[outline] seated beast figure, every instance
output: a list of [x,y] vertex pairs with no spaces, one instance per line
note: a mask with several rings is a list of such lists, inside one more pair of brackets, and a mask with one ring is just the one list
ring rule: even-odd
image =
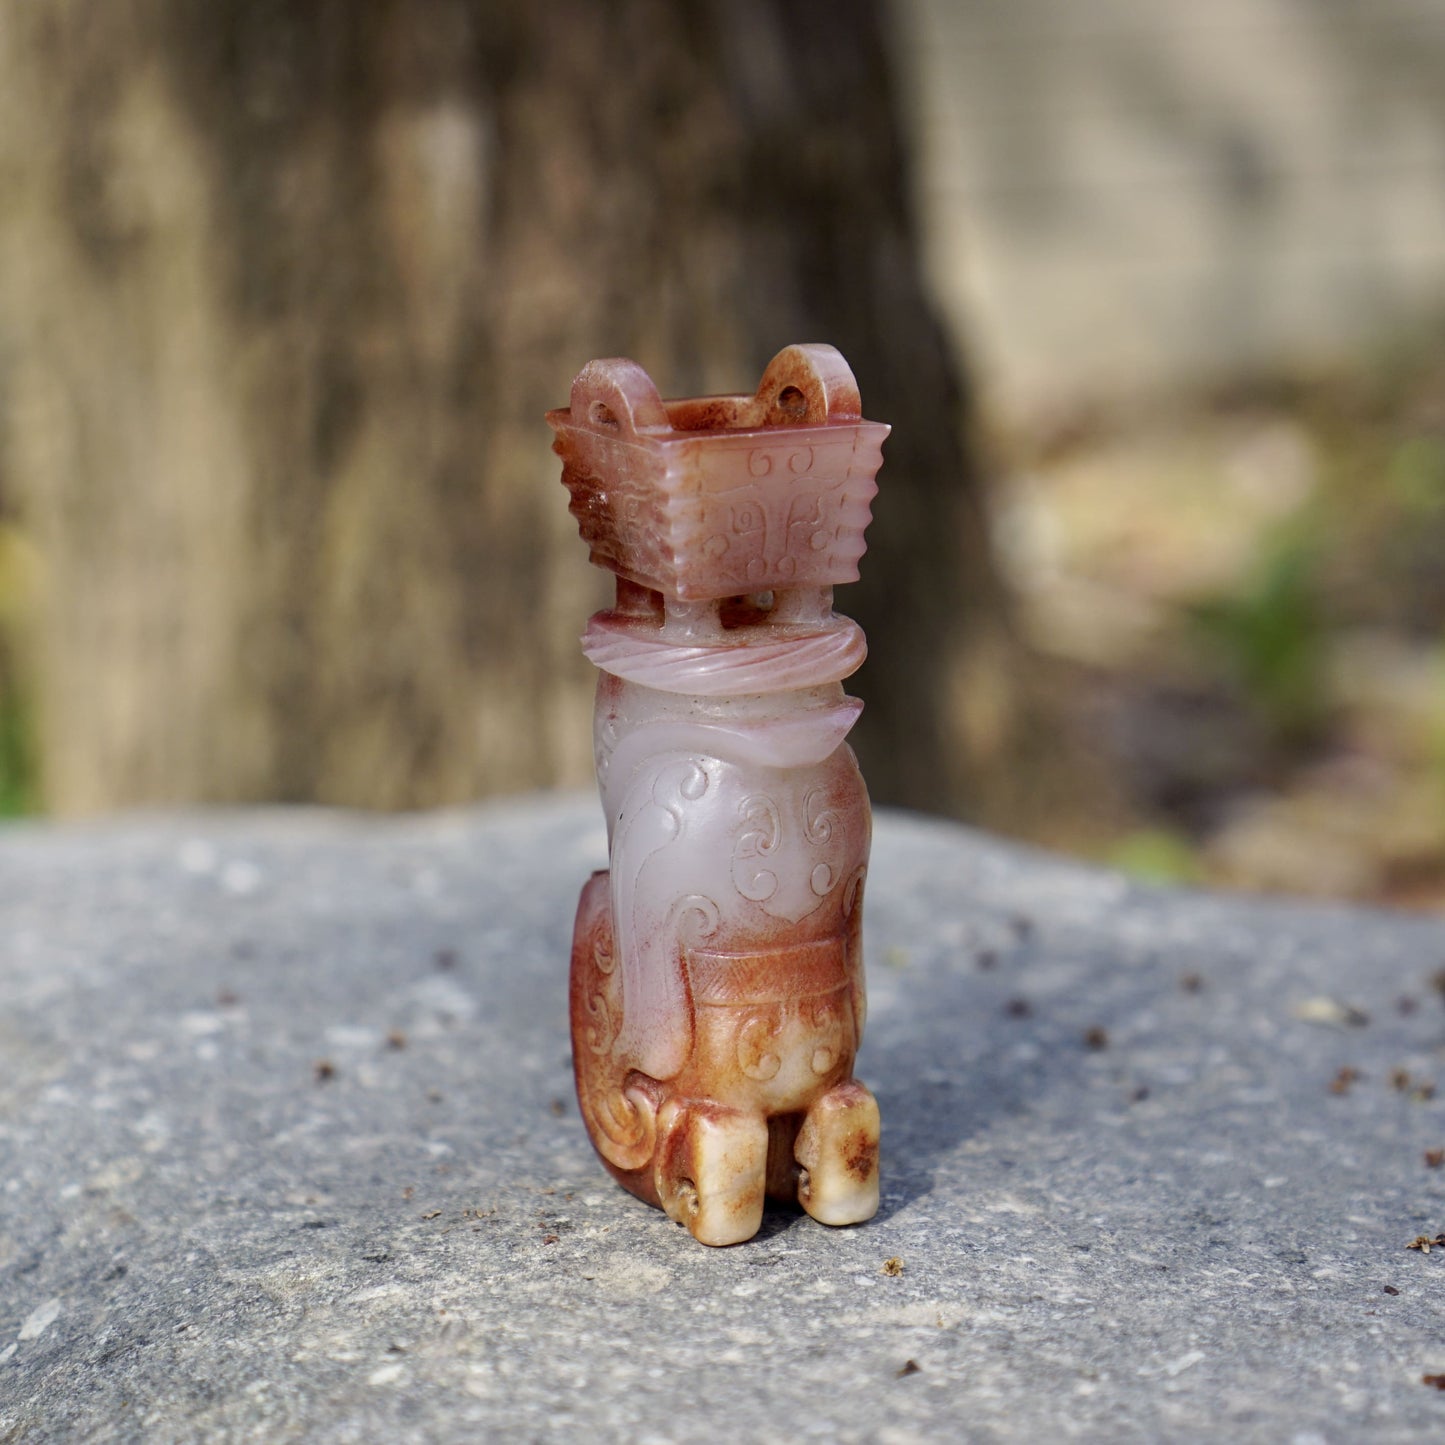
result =
[[844,359],[828,345],[795,345],[775,357],[755,394],[666,401],[634,362],[592,361],[573,382],[570,408],[548,413],[573,510],[594,563],[616,573],[616,606],[591,618],[582,645],[601,673],[595,712],[595,759],[609,842],[610,869],[595,874],[581,892],[571,966],[571,1023],[578,1101],[594,1147],[621,1184],[715,1246],[744,1241],[759,1229],[766,1195],[796,1199],[813,1218],[837,1226],[869,1219],[878,1209],[878,1105],[852,1072],[866,1014],[860,918],[870,835],[869,801],[847,735],[862,707],[841,686],[866,655],[861,629],[832,610],[832,586],[856,579],[887,426],[862,419],[857,385]]

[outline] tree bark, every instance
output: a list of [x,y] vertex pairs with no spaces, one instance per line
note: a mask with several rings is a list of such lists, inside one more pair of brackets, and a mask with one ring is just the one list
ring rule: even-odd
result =
[[839,600],[868,629],[873,653],[855,688],[869,703],[857,737],[876,798],[955,812],[968,806],[1008,709],[1007,634],[985,537],[958,370],[922,287],[884,13],[873,0],[552,0],[18,0],[0,16],[0,467],[44,564],[35,655],[46,798],[61,813],[144,803],[285,799],[384,807],[424,806],[590,777],[591,675],[575,639],[607,588],[575,536],[540,413],[565,402],[572,373],[594,355],[632,355],[669,394],[751,389],[771,354],[789,341],[833,341],[856,368],[868,416],[893,422],[863,581]]

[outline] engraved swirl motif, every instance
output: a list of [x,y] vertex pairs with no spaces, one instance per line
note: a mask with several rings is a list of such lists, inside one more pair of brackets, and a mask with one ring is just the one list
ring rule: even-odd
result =
[[805,541],[809,549],[816,552],[825,550],[831,542],[837,526],[837,517],[830,514],[827,498],[822,494],[811,496],[800,496],[795,498],[790,507],[786,528],[789,537],[796,536]]
[[705,767],[696,759],[688,759],[664,767],[655,778],[651,791],[651,801],[663,816],[657,820],[666,836],[666,841],[671,842],[683,833],[688,805],[702,798],[707,791],[709,780]]
[[597,1108],[598,1121],[609,1140],[621,1148],[630,1148],[641,1142],[647,1127],[646,1113],[618,1087],[599,1096]]
[[669,909],[667,932],[675,936],[683,947],[694,947],[715,934],[720,923],[720,909],[713,900],[702,894],[691,894],[678,898]]
[[781,1055],[771,1045],[775,1043],[783,1029],[783,1009],[775,1006],[766,1010],[753,1013],[741,1026],[736,1037],[736,1052],[739,1068],[748,1077],[760,1082],[769,1081],[777,1075],[781,1067]]
[[835,826],[840,822],[838,811],[828,806],[828,794],[826,788],[818,787],[809,790],[803,800],[802,808],[805,834],[809,841],[820,846],[830,842]]
[[656,1112],[651,1100],[640,1091],[615,1087],[599,1093],[593,1101],[592,1120],[597,1127],[593,1133],[594,1141],[604,1157],[619,1168],[634,1169],[646,1164],[654,1152],[656,1133]]
[[706,769],[694,758],[664,769],[656,779],[652,792],[653,800],[670,815],[675,835],[681,832],[686,812],[685,803],[697,802],[706,793],[709,781]]
[[609,1055],[620,1026],[620,1019],[612,1008],[606,990],[599,990],[588,996],[585,1002],[588,1023],[584,1031],[583,1041],[588,1050],[600,1057]]
[[732,874],[735,885],[742,896],[754,902],[763,902],[776,892],[778,885],[776,873],[755,860],[771,858],[781,842],[782,828],[781,813],[775,801],[765,794],[752,794],[740,801],[739,810],[746,825],[734,846]]
[[746,499],[733,504],[731,511],[732,532],[740,536],[746,536],[759,531],[766,533],[767,512],[761,501],[757,499]]
[[584,1034],[584,1043],[589,1050],[598,1055],[610,1054],[621,1025],[619,989],[615,973],[616,962],[613,950],[610,924],[604,916],[593,931],[591,943],[591,958],[597,981],[585,996],[585,1008],[589,1022]]
[[610,923],[604,915],[593,936],[592,956],[594,964],[599,974],[609,978],[615,973],[616,960]]
[[835,1067],[843,1052],[845,1040],[839,993],[834,992],[798,1001],[798,1011],[811,1036],[810,1067],[816,1075],[823,1076]]
[[[825,787],[812,788],[805,796],[802,805],[803,830],[808,841],[818,848],[823,848],[832,840],[835,828],[840,824],[840,816],[836,809],[828,806],[829,796]],[[836,871],[827,861],[821,861],[812,870],[809,881],[812,892],[820,898],[827,896],[836,881]]]
[[817,1045],[810,1058],[810,1066],[815,1075],[824,1076],[837,1064],[838,1055],[835,1049],[825,1045]]

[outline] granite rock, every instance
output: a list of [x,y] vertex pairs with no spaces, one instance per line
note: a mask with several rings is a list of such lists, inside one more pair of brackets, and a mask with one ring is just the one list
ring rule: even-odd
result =
[[869,887],[870,1026],[858,1067],[884,1109],[883,1209],[870,1225],[836,1231],[779,1211],[750,1244],[712,1251],[611,1184],[588,1147],[571,1094],[565,979],[574,897],[606,850],[595,802],[555,796],[402,820],[287,810],[133,817],[89,826],[13,825],[0,831],[0,1441],[918,1440],[1256,1440],[1299,1444],[1439,1438],[1445,1395],[1421,1379],[1445,1371],[1445,1251],[1406,1248],[1445,1229],[1445,1171],[1425,1158],[1445,1143],[1445,1010],[1432,978],[1445,961],[1445,925],[1385,913],[1157,891],[933,820],[881,814]]

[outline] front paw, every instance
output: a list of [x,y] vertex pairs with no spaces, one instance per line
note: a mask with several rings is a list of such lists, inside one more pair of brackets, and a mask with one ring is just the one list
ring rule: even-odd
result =
[[798,1201],[812,1217],[827,1225],[848,1225],[872,1218],[879,1206],[878,1156],[880,1132],[879,1105],[867,1087],[852,1079],[821,1096],[808,1110],[795,1146],[795,1156],[802,1171],[798,1186]]
[[671,1218],[686,1225],[695,1238],[705,1244],[719,1246],[742,1242],[754,1236],[761,1224],[764,1207],[769,1130],[764,1117],[702,1101],[672,1102],[665,1106],[658,1154],[656,1184],[660,1203]]

